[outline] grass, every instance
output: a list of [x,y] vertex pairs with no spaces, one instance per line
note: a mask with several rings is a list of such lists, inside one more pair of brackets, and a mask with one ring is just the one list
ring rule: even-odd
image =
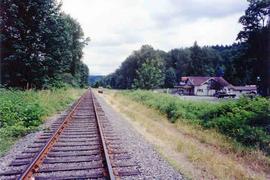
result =
[[168,122],[170,119],[163,113],[151,107],[135,101],[132,97],[126,95],[125,92],[111,91],[106,90],[104,94],[102,95],[108,103],[112,105],[115,109],[124,115],[134,127],[140,133],[150,142],[155,146],[160,153],[167,161],[188,178],[193,179],[269,179],[270,159],[261,151],[244,146],[240,143],[214,129],[206,129],[198,124],[193,124],[185,121],[177,120],[173,123]]
[[21,137],[25,135],[38,129],[38,126],[47,118],[51,116],[59,111],[64,110],[67,106],[81,95],[86,90],[80,89],[74,89],[70,88],[70,89],[47,90],[37,91],[29,90],[31,91],[5,90],[0,90],[0,157],[7,152],[14,143]]
[[252,99],[246,98],[242,98],[236,101],[230,101],[217,104],[202,102],[196,102],[181,100],[170,95],[162,94],[157,94],[150,91],[126,91],[122,94],[138,102],[146,105],[159,111],[167,116],[169,121],[173,123],[180,121],[194,125],[198,125],[206,129],[214,129],[238,142],[251,147],[258,147],[266,153],[270,153],[270,137],[269,133],[270,121],[270,101],[264,98],[259,97]]
[[0,156],[4,155],[16,141],[17,140],[19,139],[14,137],[3,136],[1,133],[0,141],[1,145],[0,143]]

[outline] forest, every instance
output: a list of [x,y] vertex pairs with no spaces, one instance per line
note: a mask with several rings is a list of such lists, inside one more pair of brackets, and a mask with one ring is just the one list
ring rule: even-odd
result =
[[79,23],[69,15],[61,12],[61,3],[55,0],[25,0],[21,1],[11,0],[1,0],[1,17],[0,21],[1,25],[1,74],[0,83],[2,87],[9,87],[23,89],[47,89],[53,87],[62,87],[68,85],[76,87],[88,86],[88,67],[81,61],[83,54],[82,50],[89,40],[89,38],[85,38],[83,31]]
[[244,28],[239,32],[235,43],[231,45],[226,45],[206,46],[200,47],[195,40],[193,47],[181,48],[177,48],[173,49],[168,52],[154,49],[151,45],[143,45],[140,49],[135,51],[129,56],[125,60],[115,72],[105,77],[94,85],[98,86],[101,85],[108,88],[125,89],[138,88],[143,89],[164,88],[168,88],[172,87],[179,82],[181,76],[223,76],[229,82],[234,85],[240,85],[255,84],[258,86],[260,94],[265,96],[270,94],[270,44],[270,22],[269,18],[270,10],[270,4],[269,0],[258,1],[256,0],[248,0],[249,5],[244,14],[239,20]]

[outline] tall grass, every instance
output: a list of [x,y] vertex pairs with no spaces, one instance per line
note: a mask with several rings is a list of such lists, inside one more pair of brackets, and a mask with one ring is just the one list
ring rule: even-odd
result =
[[183,100],[173,96],[164,94],[156,93],[149,91],[124,91],[123,94],[136,101],[158,110],[167,116],[172,123],[176,121],[184,121],[185,123],[196,124],[208,129],[215,129],[227,136],[245,145],[253,147],[257,147],[269,154],[270,150],[269,143],[270,145],[270,101],[264,98],[259,97],[254,99],[242,98],[236,101],[232,101],[217,103],[198,102]]
[[[132,126],[150,142],[155,146],[159,153],[172,165],[177,169],[188,179],[266,179],[269,175],[270,160],[263,152],[256,149],[250,148],[239,143],[225,135],[220,133],[215,129],[209,129],[197,124],[190,123],[190,119],[184,120],[180,118],[174,121],[174,123],[170,123],[165,113],[161,113],[155,108],[148,107],[141,102],[133,100],[133,96],[122,91],[106,90],[102,95],[108,104],[112,105],[114,109],[121,113]],[[155,94],[155,96],[160,96],[160,94]],[[219,103],[215,103],[214,105],[219,105]],[[177,97],[172,97],[177,100]],[[190,102],[184,100],[184,102]]]
[[0,146],[0,154],[7,150],[12,143],[13,143],[15,139],[37,129],[37,128],[43,121],[47,117],[52,115],[58,111],[65,109],[68,105],[76,99],[82,94],[84,90],[78,89],[61,89],[55,90],[29,91],[7,90],[2,89],[0,92],[0,144],[6,144],[6,146]]

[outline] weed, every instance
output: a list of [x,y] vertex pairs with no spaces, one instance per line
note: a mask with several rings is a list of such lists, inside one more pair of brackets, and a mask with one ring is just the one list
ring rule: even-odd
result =
[[53,90],[31,91],[8,90],[0,90],[0,149],[0,154],[3,154],[13,143],[16,139],[27,134],[28,133],[37,129],[37,128],[42,122],[45,118],[52,115],[58,111],[64,109],[69,104],[81,95],[84,90],[76,89],[55,89]]

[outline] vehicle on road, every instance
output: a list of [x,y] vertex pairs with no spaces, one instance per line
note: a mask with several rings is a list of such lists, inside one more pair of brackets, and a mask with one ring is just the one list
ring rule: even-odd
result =
[[221,91],[219,92],[214,93],[214,97],[221,98],[229,97],[230,98],[235,98],[236,96],[236,94],[230,94],[226,92]]
[[252,99],[253,98],[257,96],[257,93],[252,91],[253,92],[249,92],[245,94],[244,95],[244,96]]

